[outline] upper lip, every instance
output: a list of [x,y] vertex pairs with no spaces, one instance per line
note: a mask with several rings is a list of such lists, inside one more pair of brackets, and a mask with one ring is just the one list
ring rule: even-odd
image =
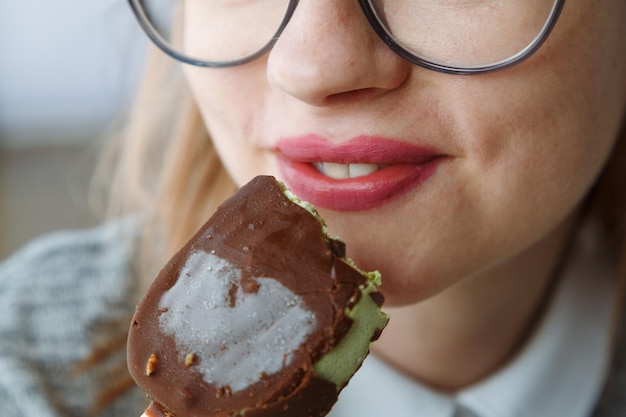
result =
[[398,164],[422,164],[443,155],[442,151],[432,146],[411,143],[397,139],[366,135],[355,136],[345,142],[335,143],[316,135],[307,135],[282,139],[278,141],[274,150],[282,157],[295,162],[311,163],[320,162],[328,162],[344,164],[353,164],[360,163],[385,165]]

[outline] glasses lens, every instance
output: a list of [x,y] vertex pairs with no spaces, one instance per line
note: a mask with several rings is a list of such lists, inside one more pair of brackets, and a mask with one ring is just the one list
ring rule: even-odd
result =
[[239,59],[258,52],[272,40],[284,19],[288,10],[289,0],[266,0],[262,1],[242,0],[140,0],[147,18],[153,29],[173,51],[191,58],[204,61],[227,61]]
[[423,59],[439,64],[460,67],[478,67],[498,63],[513,57],[530,46],[541,33],[552,15],[556,0],[370,0],[370,4],[380,22],[391,36],[406,50]]

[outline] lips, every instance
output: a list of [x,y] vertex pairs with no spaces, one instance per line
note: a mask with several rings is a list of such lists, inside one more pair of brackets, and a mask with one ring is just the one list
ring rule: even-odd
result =
[[339,144],[334,144],[323,138],[313,135],[284,139],[278,142],[275,150],[278,156],[278,162],[283,179],[292,190],[300,197],[319,207],[339,211],[356,211],[374,208],[403,195],[423,183],[436,172],[437,168],[446,156],[443,152],[432,147],[415,145],[393,139],[368,136],[360,136]]

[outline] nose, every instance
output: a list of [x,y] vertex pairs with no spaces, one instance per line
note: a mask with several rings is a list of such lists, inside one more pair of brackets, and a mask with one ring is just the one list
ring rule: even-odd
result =
[[372,28],[355,0],[301,0],[290,21],[271,51],[268,59],[267,76],[271,85],[300,100],[315,106],[323,105],[333,98],[351,93],[368,91],[368,98],[397,88],[404,82],[411,71],[412,64],[397,55],[385,45]]

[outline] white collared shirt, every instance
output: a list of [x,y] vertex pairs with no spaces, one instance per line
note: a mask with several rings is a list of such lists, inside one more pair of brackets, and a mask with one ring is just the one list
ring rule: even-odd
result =
[[454,394],[436,392],[397,371],[373,355],[369,356],[359,371],[342,392],[329,417],[566,417],[589,417],[599,397],[609,365],[612,323],[615,300],[615,272],[606,255],[598,246],[594,228],[588,226],[581,230],[563,271],[562,279],[548,310],[524,349],[508,364],[487,378]]

